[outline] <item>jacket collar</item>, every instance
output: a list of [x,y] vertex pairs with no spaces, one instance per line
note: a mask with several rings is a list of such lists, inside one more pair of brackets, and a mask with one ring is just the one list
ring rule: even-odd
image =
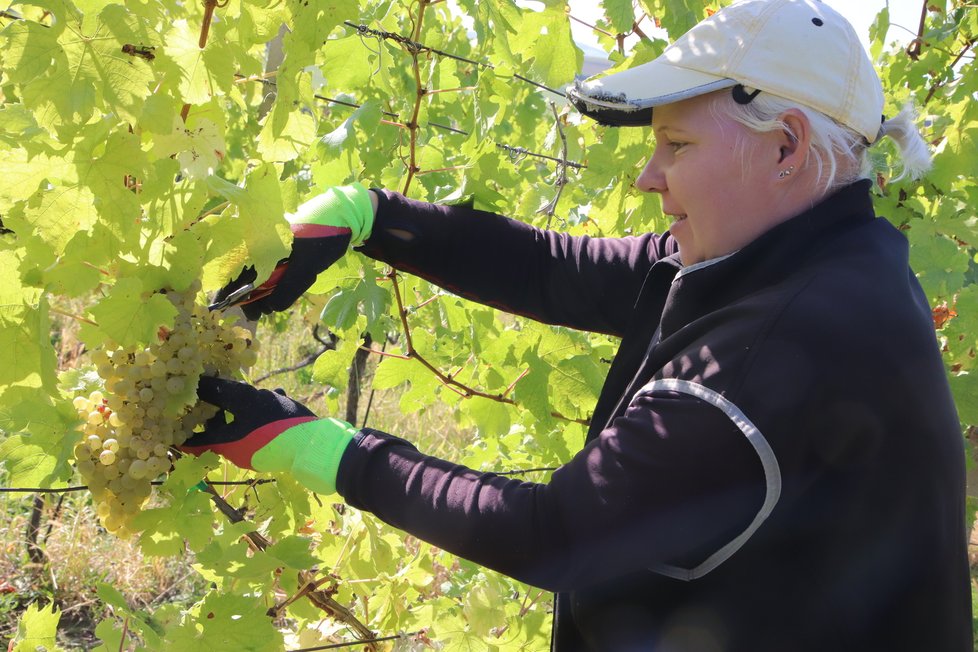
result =
[[754,291],[779,282],[801,267],[810,256],[821,249],[822,243],[844,231],[875,219],[868,180],[860,180],[832,194],[810,209],[772,228],[741,249],[731,254],[680,269],[675,276],[662,316],[661,324],[662,336],[666,337],[693,320]]

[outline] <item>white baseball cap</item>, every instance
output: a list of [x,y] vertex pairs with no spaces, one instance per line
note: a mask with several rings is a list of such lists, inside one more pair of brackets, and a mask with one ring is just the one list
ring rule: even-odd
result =
[[735,90],[735,98],[746,104],[751,89],[789,99],[826,114],[864,136],[870,144],[877,139],[881,127],[884,99],[880,80],[852,25],[832,8],[817,0],[741,0],[706,18],[669,46],[657,59],[626,70],[577,82],[567,95],[578,110],[604,124],[619,126],[651,125],[652,108],[725,88],[746,87]]

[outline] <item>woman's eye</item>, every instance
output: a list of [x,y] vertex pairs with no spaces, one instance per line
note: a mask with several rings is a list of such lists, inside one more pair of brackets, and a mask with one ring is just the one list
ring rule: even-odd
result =
[[686,145],[686,143],[678,142],[674,142],[670,141],[667,145],[675,152],[680,150],[680,149]]

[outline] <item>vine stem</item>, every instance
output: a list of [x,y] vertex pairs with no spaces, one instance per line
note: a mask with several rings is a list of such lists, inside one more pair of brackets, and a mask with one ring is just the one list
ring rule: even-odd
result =
[[123,624],[122,633],[120,639],[119,652],[123,652],[125,640],[128,633],[129,619],[129,615],[127,614],[124,620]]
[[571,14],[567,14],[569,19],[591,29],[596,32],[609,37],[614,38],[614,35],[607,31],[576,17]]
[[922,52],[924,34],[926,23],[926,19],[930,0],[923,0],[918,30],[916,37],[911,42],[908,46],[906,51],[912,60],[917,60]]
[[447,172],[452,172],[460,170],[468,169],[469,165],[458,165],[460,166],[455,166],[432,169],[427,169],[418,171],[415,175],[419,176],[427,174]]
[[[962,60],[975,44],[978,40],[972,37],[965,45],[961,52],[957,55],[952,63],[948,67],[949,70],[953,70],[956,65]],[[944,85],[944,81],[936,81],[931,87],[926,97],[923,102],[924,105],[928,104],[929,102],[940,88]]]
[[[215,8],[220,5],[218,0],[204,0],[204,13],[198,45],[199,49],[203,50],[206,45]],[[187,121],[192,104],[186,103],[181,110],[180,115],[183,122]]]
[[[548,216],[546,227],[549,229],[564,188],[568,184],[567,165],[561,162],[557,166],[557,179],[554,181],[557,188],[556,196],[537,212]],[[568,142],[555,104],[551,101],[550,106],[555,122],[555,129],[558,131],[562,144],[560,160],[566,162],[568,154]]]
[[82,264],[88,267],[97,271],[101,274],[105,276],[112,276],[109,272],[87,261],[82,261]]
[[[374,632],[365,625],[347,608],[333,599],[330,593],[319,590],[317,582],[309,572],[302,571],[298,574],[300,587],[296,595],[286,599],[283,605],[276,605],[269,609],[269,614],[275,616],[279,610],[299,597],[305,597],[331,617],[344,623],[353,629],[361,643],[366,645],[367,649],[376,650],[376,647],[368,641],[374,638]],[[209,483],[204,491],[209,494],[216,507],[233,523],[242,522],[244,518],[240,511],[231,506]],[[259,532],[249,532],[244,535],[254,550],[264,551],[272,543]]]
[[479,88],[475,86],[469,86],[467,87],[463,87],[447,89],[436,89],[427,91],[428,96],[429,95],[441,93],[474,91]]
[[[405,354],[398,358],[415,360],[427,369],[447,388],[465,398],[479,397],[505,404],[513,405],[518,407],[518,403],[508,396],[514,389],[517,383],[530,373],[530,369],[524,370],[517,379],[512,382],[502,394],[490,394],[473,388],[460,382],[454,378],[454,374],[447,374],[436,367],[422,355],[415,350],[408,317],[408,311],[405,307],[396,270],[392,269],[386,276],[391,282],[398,313],[404,333],[405,345]],[[551,416],[557,419],[589,426],[589,420],[568,417],[556,411],[551,411]],[[396,357],[389,354],[379,353],[383,356]]]
[[406,179],[401,193],[407,195],[412,182],[415,176],[420,170],[417,159],[418,121],[421,107],[426,91],[422,82],[419,61],[420,49],[416,45],[420,38],[426,8],[429,0],[418,0],[419,9],[410,45],[401,43],[410,52],[412,59],[412,69],[415,80],[416,90],[416,95],[411,117],[406,126],[409,131],[409,161]]
[[239,84],[248,82],[265,81],[275,77],[279,74],[277,70],[273,70],[257,75],[252,75],[247,77],[243,76],[236,76],[234,83]]
[[59,310],[55,308],[49,306],[48,310],[52,313],[76,320],[80,322],[85,323],[91,325],[95,327],[100,327],[97,323],[89,319],[74,314]]

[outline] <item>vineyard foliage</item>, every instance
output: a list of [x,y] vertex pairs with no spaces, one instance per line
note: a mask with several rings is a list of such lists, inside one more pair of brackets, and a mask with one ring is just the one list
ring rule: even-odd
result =
[[[562,0],[527,3],[411,0],[134,0],[123,2],[53,0],[12,3],[0,16],[0,455],[8,487],[62,487],[79,481],[70,458],[79,423],[71,399],[98,388],[86,355],[74,369],[60,369],[51,336],[53,319],[76,318],[85,347],[146,346],[174,317],[154,290],[186,290],[198,278],[211,293],[251,263],[263,279],[289,250],[291,236],[283,215],[327,185],[359,181],[432,202],[469,202],[539,226],[590,235],[621,235],[665,228],[658,200],[635,191],[632,184],[654,145],[650,129],[606,129],[579,118],[557,92],[581,71],[583,55],[571,38],[571,16]],[[106,650],[282,650],[288,640],[307,646],[403,633],[402,649],[436,643],[450,649],[545,649],[549,635],[549,596],[431,548],[330,497],[316,498],[284,475],[249,491],[216,489],[242,512],[222,513],[211,492],[193,489],[201,479],[233,481],[258,477],[206,457],[180,459],[133,526],[147,555],[194,555],[194,567],[214,588],[189,609],[133,610],[111,586],[99,588],[108,614],[96,631]],[[438,444],[439,453],[482,471],[555,467],[576,452],[616,343],[606,336],[546,327],[459,299],[407,274],[392,281],[384,266],[354,253],[323,274],[298,309],[336,335],[337,346],[317,359],[312,383],[342,389],[365,332],[387,349],[371,382],[374,390],[397,389],[406,415],[448,404],[455,428],[475,434],[457,450]],[[872,150],[878,167],[877,208],[910,238],[913,264],[930,301],[964,429],[978,423],[978,281],[976,277],[978,108],[973,46],[978,38],[978,8],[956,0],[929,4],[919,37],[907,48],[888,44],[889,12],[882,10],[872,28],[872,52],[885,86],[888,116],[913,99],[935,156],[935,168],[923,181],[895,180],[893,149],[886,141]],[[602,42],[613,65],[625,68],[650,59],[718,4],[694,0],[603,0]],[[48,606],[26,613],[18,641],[49,640],[58,617]],[[322,415],[337,412],[339,391],[310,406]],[[422,433],[398,432],[400,436],[431,446]],[[629,33],[642,17],[626,49],[614,35]]]

